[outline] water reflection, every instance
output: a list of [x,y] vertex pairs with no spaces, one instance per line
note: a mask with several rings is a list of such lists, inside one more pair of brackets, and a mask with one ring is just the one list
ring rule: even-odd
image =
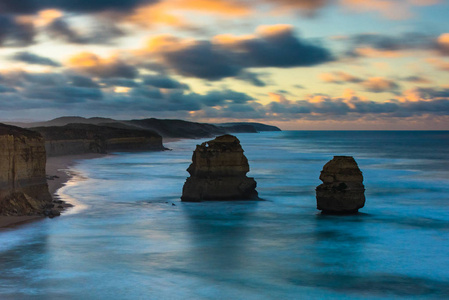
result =
[[182,206],[182,210],[188,221],[188,233],[191,239],[191,244],[196,246],[189,254],[194,264],[197,264],[206,270],[214,270],[219,269],[224,271],[244,268],[248,261],[248,227],[252,225],[250,221],[258,204],[258,201],[244,201],[240,202],[218,202],[186,203]]

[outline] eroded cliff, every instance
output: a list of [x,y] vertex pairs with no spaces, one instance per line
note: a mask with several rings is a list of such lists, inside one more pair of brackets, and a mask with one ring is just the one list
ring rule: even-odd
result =
[[52,199],[47,186],[45,169],[46,161],[46,155],[44,141],[41,135],[35,132],[17,127],[0,124],[0,215],[16,216],[21,215],[40,215],[53,206]]

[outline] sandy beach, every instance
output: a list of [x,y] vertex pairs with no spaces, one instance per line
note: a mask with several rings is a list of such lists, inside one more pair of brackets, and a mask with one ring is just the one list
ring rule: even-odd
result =
[[[49,191],[52,196],[54,201],[60,201],[60,200],[56,192],[68,182],[71,178],[70,167],[76,164],[76,160],[89,159],[105,156],[105,154],[101,154],[91,153],[93,154],[70,155],[47,158],[46,168],[47,180]],[[37,221],[46,218],[42,216],[0,216],[0,229],[9,228],[31,222]],[[58,206],[62,206],[61,211],[71,206],[69,203],[59,203]]]

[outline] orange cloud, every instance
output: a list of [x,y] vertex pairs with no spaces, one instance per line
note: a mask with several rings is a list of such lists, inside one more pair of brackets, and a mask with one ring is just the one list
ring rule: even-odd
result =
[[415,89],[410,89],[403,92],[402,95],[398,96],[397,99],[398,100],[401,102],[415,102],[422,101],[424,100],[419,90]]
[[444,33],[439,36],[437,40],[438,48],[439,51],[444,55],[449,55],[449,33]]
[[437,4],[441,2],[440,0],[340,0],[340,3],[348,9],[355,11],[367,12],[370,11],[375,11],[380,13],[384,16],[390,19],[407,19],[413,16],[413,14],[411,11],[411,7],[416,6],[429,6]]
[[425,60],[430,64],[441,70],[445,71],[449,71],[449,62],[445,60],[438,58],[429,58]]
[[316,94],[311,94],[313,95],[308,95],[307,94],[306,99],[309,103],[320,104],[318,103],[323,103],[329,101],[331,101],[330,97],[328,95]]
[[375,49],[370,47],[367,47],[363,48],[358,48],[354,51],[357,55],[367,57],[383,57],[390,58],[403,57],[407,55],[406,51],[402,51],[384,50]]
[[320,80],[326,82],[330,83],[334,83],[338,81],[337,80],[335,76],[331,73],[321,73],[319,76]]
[[348,82],[357,83],[362,81],[363,80],[359,78],[348,73],[340,71],[334,71],[336,72],[328,73],[323,73],[319,75],[319,78],[323,81],[329,83],[339,83]]
[[224,47],[233,47],[237,45],[241,42],[248,40],[255,39],[258,37],[270,37],[275,36],[292,33],[294,30],[294,26],[287,24],[276,24],[274,25],[261,25],[256,28],[255,34],[250,34],[242,35],[238,36],[230,34],[224,34],[216,35],[212,40],[213,43]]
[[372,77],[362,82],[361,85],[368,91],[377,93],[382,92],[387,92],[395,90],[399,87],[394,81],[380,77]]
[[178,49],[183,49],[185,45],[189,44],[189,40],[182,40],[174,36],[167,34],[163,34],[165,35],[161,35],[155,36],[149,39],[146,45],[146,47],[143,51],[143,53],[150,52],[173,51],[180,50]]
[[283,95],[276,93],[269,92],[268,94],[271,102],[274,102],[284,104],[288,104],[292,101],[290,101]]
[[127,18],[126,21],[147,27],[152,27],[156,25],[165,25],[177,27],[183,27],[187,26],[187,22],[182,16],[174,14],[166,5],[165,2],[161,2],[158,4],[152,5],[136,9],[135,13]]
[[167,0],[154,4],[153,4],[136,9],[135,13],[127,18],[127,21],[148,27],[151,27],[157,25],[166,25],[176,27],[182,27],[186,28],[191,27],[191,22],[185,18],[185,11],[213,14],[224,16],[244,16],[250,14],[252,10],[250,7],[236,1],[224,0],[197,0],[193,1],[179,0]]
[[241,2],[229,0],[196,0],[192,1],[178,0],[171,0],[167,2],[173,7],[177,9],[192,10],[201,12],[214,13],[222,15],[237,16],[241,16],[250,14],[251,10],[248,6]]
[[83,52],[78,54],[77,54],[69,58],[68,63],[70,66],[78,68],[86,68],[95,67],[101,64],[101,59],[96,55],[92,53],[88,52]]
[[107,78],[111,77],[134,78],[138,75],[137,69],[133,66],[126,63],[121,59],[117,56],[112,56],[108,58],[102,58],[93,53],[87,52],[83,52],[73,56],[68,59],[67,64],[70,67],[93,76]]

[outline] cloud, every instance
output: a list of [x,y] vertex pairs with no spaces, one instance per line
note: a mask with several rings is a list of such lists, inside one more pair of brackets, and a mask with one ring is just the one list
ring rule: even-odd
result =
[[238,92],[232,90],[226,89],[228,90],[216,91],[212,91],[202,97],[202,103],[207,106],[214,106],[226,104],[244,104],[250,101],[254,100],[253,98],[244,93]]
[[100,86],[94,81],[89,77],[84,76],[76,74],[69,74],[71,75],[67,75],[68,81],[68,83],[72,85],[77,87],[94,88],[99,88]]
[[449,88],[442,89],[432,88],[414,88],[405,91],[402,95],[398,96],[398,101],[403,102],[431,102],[437,100],[449,100]]
[[177,12],[181,10],[184,11],[184,15],[190,14],[193,12],[197,13],[212,14],[229,17],[240,17],[250,15],[253,11],[249,4],[241,1],[229,0],[198,0],[194,1],[178,0],[164,0],[157,3],[137,8],[131,15],[125,17],[125,21],[141,25],[147,27],[152,27],[156,25],[166,25],[186,29],[197,29],[183,16]]
[[16,92],[10,95],[17,100],[15,100],[17,106],[26,109],[31,98],[33,103],[37,103],[41,100],[42,107],[52,106],[52,103],[58,104],[67,103],[82,103],[93,100],[96,101],[103,98],[103,93],[97,86],[85,87],[73,82],[73,76],[66,76],[62,74],[52,73],[30,73],[22,71],[13,71],[11,72],[0,72],[0,84],[15,90]]
[[[297,38],[294,34],[292,26],[288,25],[273,25],[271,26],[260,26],[254,35],[244,36],[221,35],[217,36],[210,41],[202,40],[181,39],[170,35],[165,35],[154,37],[149,41],[147,48],[139,53],[144,56],[155,57],[162,63],[181,75],[212,80],[217,80],[228,77],[242,76],[248,79],[248,74],[242,74],[243,69],[250,68],[277,67],[282,68],[314,66],[331,61],[332,57],[330,51],[323,47]],[[255,84],[262,84],[256,81]]]
[[241,112],[251,110],[250,106],[255,105],[253,97],[246,94],[228,89],[222,90],[213,90],[203,94],[199,94],[189,90],[187,85],[170,78],[160,75],[144,76],[134,80],[123,78],[109,78],[92,80],[92,78],[74,73],[33,73],[22,71],[0,72],[0,92],[5,103],[0,102],[0,109],[21,111],[35,108],[58,109],[63,109],[71,112],[75,110],[91,112],[93,107],[103,113],[109,113],[126,112],[130,114],[154,112],[166,113],[175,112],[180,116],[189,116],[191,111],[197,111],[211,107],[229,111]]
[[147,75],[143,77],[143,82],[144,84],[159,88],[168,89],[189,89],[188,85],[182,83],[166,76],[162,75]]
[[449,55],[449,33],[443,33],[438,37],[436,45],[437,45],[437,49],[444,55]]
[[113,40],[124,35],[124,32],[113,23],[105,20],[101,21],[97,20],[90,24],[88,30],[80,31],[71,26],[65,18],[62,17],[52,20],[45,28],[46,33],[52,38],[57,38],[69,43],[78,44],[108,44]]
[[49,9],[56,9],[69,12],[88,13],[92,13],[106,11],[110,11],[123,12],[130,11],[135,8],[142,5],[154,3],[157,1],[155,0],[113,0],[115,1],[107,0],[79,0],[75,1],[71,0],[23,0],[19,1],[13,0],[2,0],[0,3],[0,11],[13,14],[33,14],[39,11]]
[[350,44],[350,48],[347,52],[347,55],[351,57],[398,57],[412,54],[412,51],[427,51],[438,55],[445,56],[449,55],[449,33],[445,33],[438,35],[432,35],[415,32],[408,32],[396,35],[391,35],[366,33],[353,35],[339,40]]
[[114,77],[116,78],[102,78],[101,83],[106,86],[109,87],[127,87],[129,88],[134,87],[138,87],[139,85],[140,84],[133,79],[131,78],[120,78]]
[[383,16],[389,19],[394,19],[398,20],[411,18],[413,16],[412,9],[415,6],[429,6],[438,4],[443,1],[437,0],[340,0],[340,4],[352,11],[359,12],[378,12]]
[[408,82],[423,84],[428,84],[433,82],[429,79],[421,76],[414,75],[406,77],[400,79]]
[[345,83],[358,83],[363,81],[364,80],[360,78],[345,72],[339,71],[334,71],[336,72],[328,73],[323,73],[319,75],[319,77],[323,82],[332,83],[342,84]]
[[93,53],[87,52],[83,52],[73,56],[69,58],[68,65],[74,69],[87,74],[98,77],[105,78],[119,77],[126,78],[136,78],[138,74],[138,70],[133,66],[124,62],[119,57],[102,58]]
[[294,33],[293,26],[284,24],[268,25],[259,26],[254,36],[244,37],[225,35],[215,37],[214,44],[222,48],[233,52],[242,63],[244,62],[250,67],[281,67],[310,66],[317,65],[332,60],[331,53],[323,47],[297,38]]
[[9,93],[15,92],[18,91],[14,88],[1,85],[0,86],[0,94]]
[[39,109],[45,109],[46,114],[57,111],[57,115],[73,113],[84,115],[93,115],[100,110],[102,115],[129,117],[130,116],[147,116],[156,112],[159,117],[183,118],[226,119],[298,120],[361,120],[366,117],[375,120],[397,118],[407,118],[424,116],[449,117],[449,88],[415,88],[382,102],[359,96],[352,90],[347,89],[338,97],[320,93],[310,94],[300,100],[291,100],[283,93],[270,93],[270,102],[264,106],[249,94],[229,89],[215,89],[202,94],[183,88],[183,83],[162,75],[142,76],[134,79],[122,78],[95,78],[71,72],[59,73],[33,73],[22,71],[2,71],[0,75],[0,91],[3,101],[0,102],[0,117],[16,116]]
[[[340,84],[351,83],[355,83],[360,85],[365,88],[366,91],[377,93],[385,92],[389,92],[396,93],[399,88],[398,84],[392,80],[381,77],[373,77],[365,79],[350,74],[345,72],[339,71],[335,71],[331,73],[321,73],[319,76],[322,82]],[[405,80],[417,82],[417,80],[422,78],[416,77],[409,77]]]
[[[7,47],[22,47],[30,45],[34,43],[34,39],[36,34],[35,29],[33,24],[28,22],[22,21],[7,15],[0,15],[0,46]],[[0,6],[0,12],[2,11]]]
[[396,91],[399,87],[399,85],[393,81],[382,77],[373,77],[361,82],[362,86],[368,91],[376,93],[385,92],[392,92]]
[[49,58],[41,56],[29,52],[21,51],[23,52],[18,52],[11,56],[11,59],[17,61],[24,62],[30,64],[42,65],[49,66],[57,67],[61,66],[61,64]]
[[431,50],[434,44],[434,38],[426,34],[409,32],[394,36],[379,34],[358,34],[348,37],[351,49],[347,52],[349,56],[358,57],[358,56],[367,57],[396,57],[405,55],[405,51],[420,50]]
[[261,74],[257,74],[252,72],[244,71],[242,71],[236,78],[250,83],[255,86],[259,87],[263,87],[267,85],[267,83],[259,78],[259,75]]
[[425,60],[430,64],[443,71],[449,71],[449,61],[438,58],[429,58]]
[[287,99],[283,96],[274,94],[276,96],[265,108],[266,118],[280,119],[285,120],[303,119],[308,120],[356,120],[369,116],[373,119],[396,118],[405,118],[428,115],[441,116],[449,116],[449,89],[440,89],[430,88],[424,89],[420,88],[411,90],[388,101],[382,102],[373,101],[356,95],[353,91],[348,90],[340,97],[334,97],[324,94],[312,94],[307,96],[305,100],[292,101]]

